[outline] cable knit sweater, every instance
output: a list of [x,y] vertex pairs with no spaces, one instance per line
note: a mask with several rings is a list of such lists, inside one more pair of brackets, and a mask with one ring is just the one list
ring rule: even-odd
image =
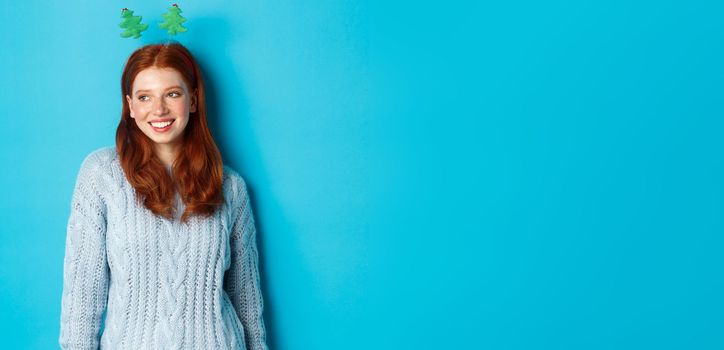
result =
[[[234,349],[267,350],[265,328],[262,317],[263,301],[260,287],[255,225],[245,182],[239,174],[225,164],[223,182],[224,202],[214,215],[206,218],[192,217],[187,225],[177,219],[171,220],[155,215],[138,202],[133,188],[124,176],[115,147],[104,147],[91,152],[82,162],[75,185],[67,228],[59,344],[64,349],[210,349]],[[183,210],[183,202],[177,202],[178,207]]]

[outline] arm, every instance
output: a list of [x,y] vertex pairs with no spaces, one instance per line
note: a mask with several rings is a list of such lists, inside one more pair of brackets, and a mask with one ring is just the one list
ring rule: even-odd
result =
[[105,204],[100,195],[100,184],[95,180],[99,176],[99,161],[92,153],[82,163],[76,182],[71,203],[71,212],[68,220],[64,262],[64,272],[59,343],[62,349],[97,349],[99,345],[99,332],[102,315],[107,305],[108,281],[109,273],[106,258],[105,243],[106,221],[105,215],[106,211]]
[[245,184],[242,179],[236,200],[241,203],[236,210],[236,216],[230,236],[231,258],[230,266],[225,275],[224,288],[230,298],[244,329],[246,345],[246,349],[253,350],[267,350],[265,328],[262,316],[263,308],[263,298],[261,293],[258,263],[258,254],[256,246],[256,232],[253,215]]

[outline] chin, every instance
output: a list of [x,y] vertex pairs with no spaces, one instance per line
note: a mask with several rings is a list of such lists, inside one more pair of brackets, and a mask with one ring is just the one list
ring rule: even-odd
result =
[[175,144],[177,139],[178,138],[157,138],[155,139],[151,139],[155,142],[159,144]]
[[147,138],[148,138],[155,143],[160,144],[165,144],[172,143],[172,142],[174,138],[172,137],[155,135],[153,131],[149,132],[151,133],[146,133]]

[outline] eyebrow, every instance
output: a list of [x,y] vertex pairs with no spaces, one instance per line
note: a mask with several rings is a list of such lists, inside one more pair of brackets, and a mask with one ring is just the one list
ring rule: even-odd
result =
[[[172,86],[165,89],[166,91],[168,90],[175,89],[179,89],[183,90],[181,86],[177,85],[176,86]],[[135,91],[134,95],[136,95],[142,92],[146,92],[151,90],[147,90],[143,89],[141,90],[139,90]]]

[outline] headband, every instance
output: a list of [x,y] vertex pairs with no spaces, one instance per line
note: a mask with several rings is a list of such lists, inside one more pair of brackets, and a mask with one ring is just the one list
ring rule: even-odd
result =
[[[132,37],[136,39],[140,37],[142,32],[148,29],[148,25],[141,23],[142,16],[134,16],[133,11],[126,8],[121,9],[121,16],[122,20],[119,27],[125,30],[121,34],[122,38]],[[187,28],[183,27],[182,23],[187,19],[180,15],[182,11],[175,2],[172,6],[168,8],[166,13],[162,15],[164,19],[163,23],[159,23],[159,27],[166,30],[171,35],[186,32]]]

